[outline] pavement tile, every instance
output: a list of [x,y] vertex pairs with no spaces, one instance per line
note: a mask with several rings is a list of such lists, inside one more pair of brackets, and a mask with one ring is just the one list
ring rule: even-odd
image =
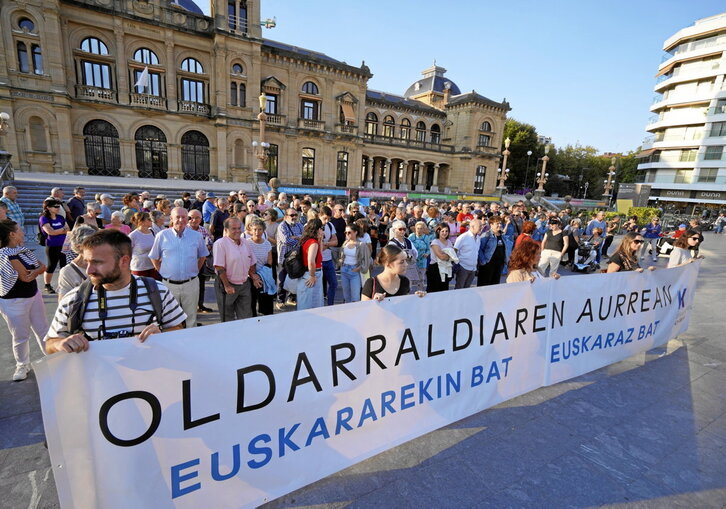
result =
[[42,442],[36,444],[11,448],[3,450],[5,453],[0,464],[0,479],[7,479],[26,472],[45,469],[51,467],[50,457],[47,449]]
[[32,411],[27,413],[8,417],[0,419],[0,449],[6,449],[12,447],[16,447],[38,443],[45,440],[42,418],[40,411]]
[[60,508],[57,498],[53,476],[50,467],[39,470],[33,470],[4,479],[0,479],[0,492],[2,496],[0,506],[7,508],[19,508],[23,507],[34,508]]

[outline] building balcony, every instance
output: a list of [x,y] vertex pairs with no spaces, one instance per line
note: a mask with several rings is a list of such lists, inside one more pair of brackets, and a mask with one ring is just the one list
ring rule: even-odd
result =
[[356,136],[358,133],[358,126],[351,125],[345,124],[335,124],[336,132],[343,134],[346,134]]
[[209,105],[207,104],[190,101],[178,100],[178,112],[190,113],[200,115],[209,116],[211,110]]
[[158,96],[147,94],[131,93],[129,99],[131,105],[159,109],[167,109],[167,102],[166,98]]
[[284,126],[286,121],[286,117],[285,115],[273,114],[266,114],[266,120],[267,124],[280,126]]
[[117,102],[117,95],[115,90],[83,85],[75,85],[76,95],[77,99],[85,99],[97,101],[112,102]]
[[325,129],[325,122],[323,121],[310,119],[298,118],[298,128],[311,130],[324,131]]
[[660,92],[678,83],[697,80],[710,77],[714,77],[723,73],[719,63],[715,63],[713,64],[689,68],[678,69],[670,75],[666,75],[659,77],[659,80],[654,88],[655,92]]
[[477,145],[475,149],[475,152],[490,154],[497,154],[499,153],[499,149],[497,147],[491,146]]
[[440,152],[454,152],[454,147],[455,146],[429,142],[376,135],[366,133],[364,136],[366,142],[383,145],[407,147],[408,148],[428,150]]

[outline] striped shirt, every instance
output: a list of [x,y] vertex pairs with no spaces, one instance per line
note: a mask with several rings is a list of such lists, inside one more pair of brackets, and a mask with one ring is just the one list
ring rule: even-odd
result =
[[[81,327],[90,340],[107,339],[109,334],[121,333],[123,337],[130,337],[138,335],[149,323],[158,323],[162,330],[182,324],[187,317],[177,301],[163,283],[157,282],[162,303],[162,318],[155,317],[152,321],[153,308],[144,283],[137,276],[131,276],[136,278],[138,287],[137,306],[135,314],[130,309],[130,285],[121,289],[106,292],[107,306],[107,316],[105,320],[101,320],[98,311],[98,297],[95,290],[91,293],[82,322]],[[46,337],[68,337],[71,333],[68,328],[68,314],[71,303],[75,300],[79,287],[70,291],[60,302]],[[101,332],[105,328],[106,338]]]
[[20,206],[14,201],[7,197],[0,197],[0,201],[2,201],[7,205],[8,209],[7,215],[9,219],[13,220],[18,224],[20,228],[24,228],[24,215],[22,211]]

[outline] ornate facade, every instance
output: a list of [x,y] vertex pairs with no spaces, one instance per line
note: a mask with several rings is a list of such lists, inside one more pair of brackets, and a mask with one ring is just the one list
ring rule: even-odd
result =
[[19,0],[0,4],[0,110],[11,114],[10,133],[2,140],[19,170],[116,176],[254,182],[254,141],[259,141],[258,95],[265,94],[267,122],[264,142],[270,143],[265,169],[288,185],[332,186],[488,194],[494,192],[505,118],[510,106],[472,92],[463,94],[436,64],[402,96],[367,89],[370,68],[352,66],[323,54],[262,38],[259,0],[213,0],[211,17],[206,17],[191,0]]

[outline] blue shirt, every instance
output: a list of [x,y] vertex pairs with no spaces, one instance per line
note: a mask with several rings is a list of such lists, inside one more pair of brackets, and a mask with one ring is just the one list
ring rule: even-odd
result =
[[188,228],[184,230],[181,238],[172,227],[159,232],[155,237],[153,246],[148,256],[153,260],[161,260],[161,266],[159,272],[162,278],[180,281],[190,279],[198,275],[198,259],[210,255],[201,233]]
[[588,224],[586,228],[585,235],[592,235],[592,230],[597,227],[601,228],[604,235],[607,230],[607,225],[606,221],[599,221],[593,218]]
[[210,200],[206,200],[202,207],[202,214],[204,223],[210,223],[212,213],[217,209],[216,205]]

